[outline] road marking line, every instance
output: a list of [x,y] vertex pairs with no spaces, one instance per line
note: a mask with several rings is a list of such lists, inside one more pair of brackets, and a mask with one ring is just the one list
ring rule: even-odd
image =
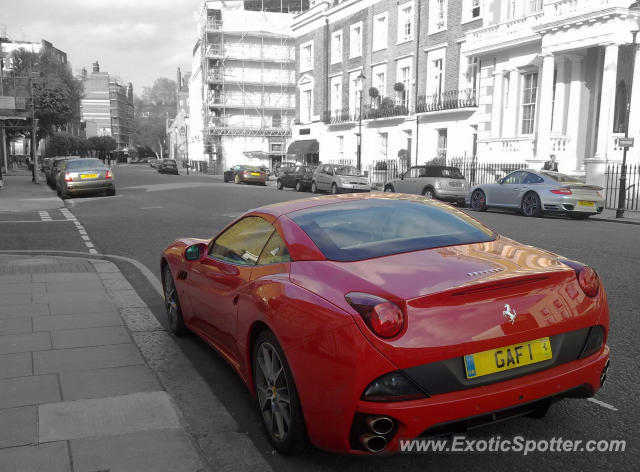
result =
[[0,224],[5,223],[33,223],[54,222],[68,222],[68,220],[55,220],[51,219],[53,220],[8,220],[0,221]]
[[81,238],[85,241],[90,241],[89,235],[88,237],[85,233],[85,235],[81,235]]
[[87,235],[87,234],[86,230],[82,229],[79,229],[80,234],[83,235]]
[[85,244],[88,248],[92,248],[94,247],[93,243],[89,242],[85,242]]
[[95,249],[91,248],[90,250],[89,248],[89,252],[92,254],[98,254],[98,251]]
[[47,212],[49,211],[39,211],[39,215],[42,221],[51,221],[51,215]]
[[613,411],[617,411],[619,410],[615,407],[607,403],[601,401],[594,398],[588,398],[587,401],[589,401],[605,408]]

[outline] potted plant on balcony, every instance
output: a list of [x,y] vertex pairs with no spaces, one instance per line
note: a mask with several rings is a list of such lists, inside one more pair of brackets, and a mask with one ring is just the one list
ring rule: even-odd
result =
[[405,89],[405,87],[403,83],[401,82],[396,82],[393,87],[394,91],[395,91],[399,94],[401,94]]

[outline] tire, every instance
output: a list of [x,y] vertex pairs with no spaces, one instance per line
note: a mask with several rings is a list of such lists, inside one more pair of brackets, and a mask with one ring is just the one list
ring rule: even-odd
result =
[[428,187],[423,190],[422,195],[427,198],[433,199],[437,198],[436,197],[435,191],[430,187]]
[[336,183],[334,182],[331,187],[331,194],[338,194],[338,188]]
[[108,189],[106,193],[107,196],[115,196],[116,194],[116,189],[114,188],[110,189]]
[[234,177],[234,183],[236,184],[240,184],[240,180],[238,175],[236,174]]
[[296,181],[295,188],[296,191],[298,192],[302,192],[304,190],[302,185],[300,181]]
[[473,191],[471,198],[471,207],[474,211],[478,211],[482,212],[487,210],[486,199],[484,192],[480,188]]
[[162,278],[165,302],[165,307],[169,324],[170,331],[177,336],[184,336],[188,331],[184,322],[178,295],[169,265],[167,264],[163,268]]
[[70,197],[68,193],[64,192],[60,189],[58,189],[57,192],[58,196],[63,200],[69,199]]
[[279,178],[276,183],[276,188],[279,190],[283,190],[283,185],[281,180]]
[[384,191],[386,193],[394,193],[395,191],[394,186],[390,184],[385,186]]
[[[256,393],[257,407],[269,440],[275,449],[284,454],[294,454],[302,452],[308,444],[303,415],[293,377],[284,353],[273,333],[265,329],[258,337],[252,353],[253,381]],[[288,413],[288,422],[286,417]]]
[[538,217],[542,216],[542,208],[539,196],[534,192],[530,192],[525,194],[521,202],[521,211],[523,216],[528,217]]
[[315,181],[313,181],[311,187],[311,192],[315,194],[319,192],[318,191],[317,186]]
[[465,208],[466,204],[465,200],[464,199],[462,200],[458,200],[457,202],[457,206],[460,208]]

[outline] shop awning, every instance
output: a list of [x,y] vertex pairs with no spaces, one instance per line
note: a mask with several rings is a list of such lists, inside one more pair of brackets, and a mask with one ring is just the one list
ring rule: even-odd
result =
[[287,155],[295,156],[301,158],[307,154],[317,154],[319,151],[319,145],[318,141],[314,139],[308,140],[301,140],[292,142],[289,146],[287,151]]

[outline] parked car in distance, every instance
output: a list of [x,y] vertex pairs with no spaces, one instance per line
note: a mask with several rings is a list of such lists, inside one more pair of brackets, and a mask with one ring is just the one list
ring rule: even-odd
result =
[[495,183],[483,184],[472,187],[467,196],[467,202],[475,211],[484,211],[489,207],[512,209],[519,211],[523,216],[532,217],[539,217],[546,213],[565,214],[572,218],[583,219],[603,211],[605,202],[602,192],[602,187],[585,184],[576,177],[552,171],[525,169],[519,169],[500,179]]
[[[420,437],[449,436],[476,427],[525,415],[541,419],[554,401],[595,396],[605,382],[609,365],[609,309],[605,289],[594,268],[501,236],[453,206],[415,195],[384,193],[316,197],[269,205],[247,212],[210,239],[180,238],[162,252],[160,263],[169,328],[176,336],[194,332],[225,358],[253,394],[245,396],[258,406],[266,435],[275,449],[283,453],[303,451],[307,440],[320,449],[369,456],[397,452],[403,440]],[[553,431],[558,422],[579,425],[583,418],[550,414],[541,430]]]
[[265,173],[266,179],[268,180],[271,174],[271,170],[265,165],[261,165],[260,167],[259,165],[260,170]]
[[244,183],[254,183],[262,185],[266,185],[266,175],[258,166],[244,165],[235,165],[229,171],[225,171],[223,176],[224,182],[230,182],[232,181],[237,184]]
[[155,158],[151,158],[147,160],[150,167],[155,168],[156,168],[159,161],[159,159]]
[[466,196],[469,189],[469,184],[458,168],[449,166],[427,165],[422,166],[414,166],[395,179],[391,180],[384,185],[384,192],[396,192],[422,195],[428,197],[450,202],[455,202],[460,205],[464,205]]
[[287,169],[295,167],[297,164],[293,162],[278,162],[274,164],[274,174],[276,178],[278,177]]
[[176,160],[171,159],[165,159],[158,162],[156,166],[158,173],[169,173],[179,175],[179,173]]
[[306,165],[299,165],[294,167],[289,167],[284,170],[278,178],[276,183],[277,189],[281,190],[284,188],[295,188],[298,192],[309,190],[311,187],[313,175],[316,166]]
[[69,160],[64,162],[58,174],[56,187],[58,196],[64,199],[77,195],[104,193],[109,196],[115,196],[116,190],[113,174],[110,169],[105,166],[101,160],[94,158],[78,158]]
[[45,175],[47,183],[52,189],[56,189],[57,185],[57,177],[60,170],[65,161],[69,160],[69,157],[56,157],[51,160],[48,167],[45,170]]
[[312,177],[311,190],[314,194],[320,191],[326,191],[335,194],[343,192],[369,192],[371,188],[370,182],[356,167],[348,165],[326,164],[320,164],[315,170]]

